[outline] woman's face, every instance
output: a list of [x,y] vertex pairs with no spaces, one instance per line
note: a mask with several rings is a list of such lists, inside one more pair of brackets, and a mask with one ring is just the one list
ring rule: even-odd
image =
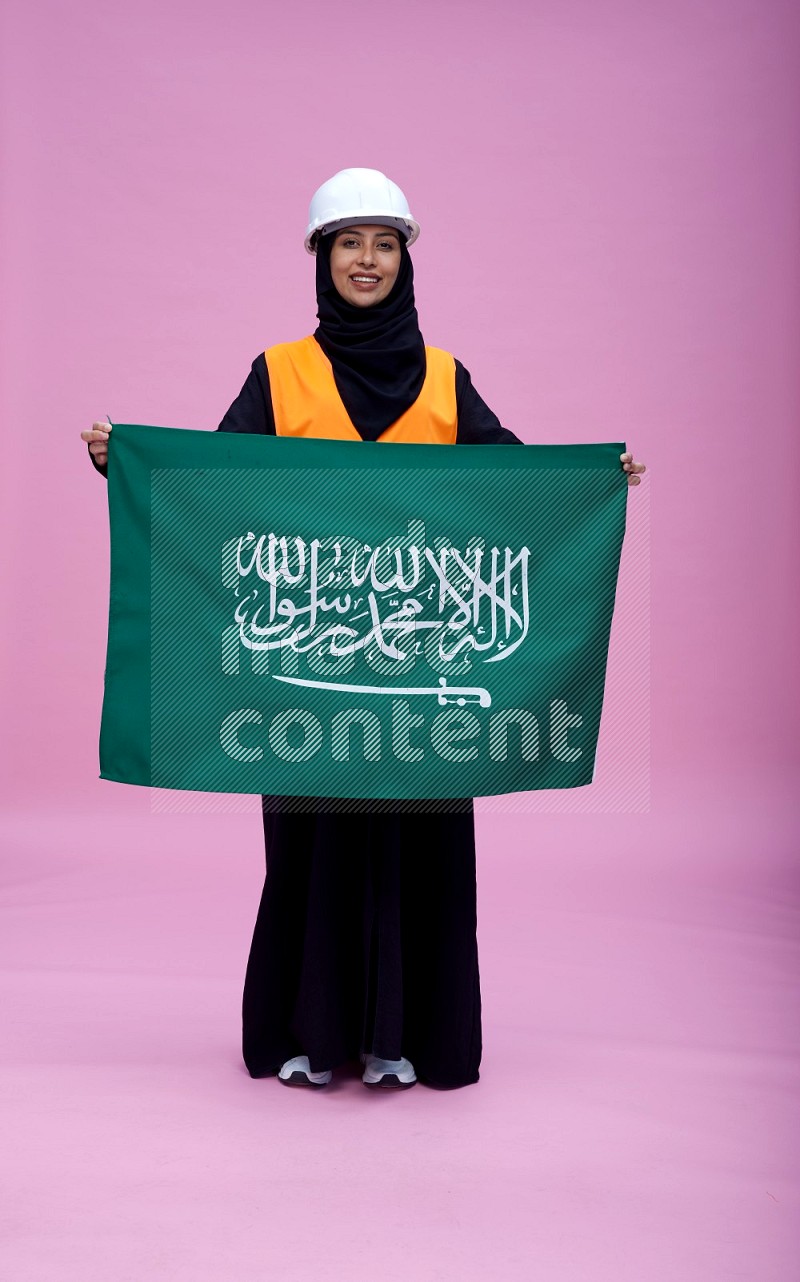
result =
[[400,232],[394,228],[368,225],[358,225],[336,232],[330,255],[330,269],[333,282],[340,295],[355,306],[368,307],[380,301],[389,294],[397,278],[401,261]]

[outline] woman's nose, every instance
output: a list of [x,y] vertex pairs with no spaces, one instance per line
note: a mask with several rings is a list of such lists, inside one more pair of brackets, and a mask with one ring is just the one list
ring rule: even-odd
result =
[[371,264],[374,260],[373,250],[369,245],[365,245],[362,250],[362,253],[360,257],[360,262],[366,266]]

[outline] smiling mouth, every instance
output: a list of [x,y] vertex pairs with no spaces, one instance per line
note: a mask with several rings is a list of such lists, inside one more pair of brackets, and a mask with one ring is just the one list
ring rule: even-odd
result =
[[360,286],[365,287],[375,286],[380,283],[380,278],[376,276],[362,275],[352,275],[350,278],[353,283]]

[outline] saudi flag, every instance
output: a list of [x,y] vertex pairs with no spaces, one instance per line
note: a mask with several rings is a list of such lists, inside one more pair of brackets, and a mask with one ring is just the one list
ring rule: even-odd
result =
[[609,639],[626,514],[627,478],[620,464],[623,442],[582,445],[442,445],[287,438],[115,424],[107,465],[111,560],[108,644],[100,743],[100,778],[159,788],[322,798],[459,798],[585,786],[592,782],[603,699]]

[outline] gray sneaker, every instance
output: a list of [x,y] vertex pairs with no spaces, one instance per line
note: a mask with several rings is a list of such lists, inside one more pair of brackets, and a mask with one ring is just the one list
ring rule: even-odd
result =
[[391,1060],[384,1059],[363,1051],[360,1056],[361,1062],[364,1066],[362,1081],[366,1086],[383,1088],[406,1089],[416,1084],[417,1079],[412,1063],[406,1058]]
[[326,1085],[332,1080],[332,1070],[327,1070],[320,1072],[311,1072],[309,1058],[305,1056],[297,1056],[285,1061],[279,1070],[278,1077],[281,1082],[288,1086],[300,1086],[321,1087]]

